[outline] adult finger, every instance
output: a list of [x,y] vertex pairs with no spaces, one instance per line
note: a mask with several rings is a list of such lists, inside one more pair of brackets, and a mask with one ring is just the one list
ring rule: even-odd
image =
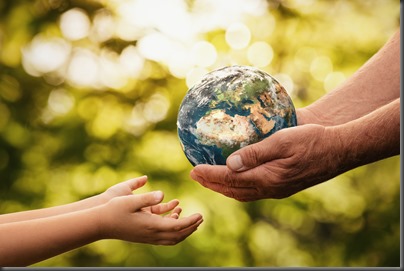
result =
[[227,167],[233,171],[239,172],[247,170],[258,166],[268,161],[279,158],[282,158],[283,152],[281,151],[278,140],[281,131],[279,131],[267,138],[257,143],[246,146],[231,154],[227,159],[226,163]]
[[203,185],[203,183],[218,183],[229,187],[244,188],[250,188],[256,186],[256,181],[258,177],[259,172],[254,170],[241,172],[235,172],[230,170],[225,166],[216,166],[201,164],[193,168],[190,173],[191,178],[197,181]]
[[204,185],[203,186],[211,190],[219,193],[230,198],[237,199],[235,200],[242,201],[248,201],[255,200],[259,199],[257,189],[254,187],[247,187],[249,188],[241,187],[230,187],[219,183],[211,182],[205,182],[200,184]]

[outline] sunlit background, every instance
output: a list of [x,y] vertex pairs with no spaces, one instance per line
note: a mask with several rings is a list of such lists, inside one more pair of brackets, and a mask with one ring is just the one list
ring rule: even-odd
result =
[[43,0],[7,0],[0,3],[0,214],[64,204],[100,193],[115,183],[146,174],[150,180],[138,193],[159,189],[165,191],[165,200],[179,198],[185,216],[198,212],[203,213],[205,221],[195,233],[178,245],[169,247],[137,244],[114,240],[103,240],[39,263],[34,266],[213,266],[220,267],[265,266],[285,267],[298,266],[400,266],[400,158],[395,157],[356,169],[285,199],[241,203],[206,189],[190,179],[189,174],[192,167],[182,152],[176,129],[177,111],[186,91],[206,73],[221,67],[234,64],[255,66],[273,75],[287,90],[297,108],[308,105],[348,78],[377,51],[399,27],[401,2],[394,0],[348,1],[300,0]]

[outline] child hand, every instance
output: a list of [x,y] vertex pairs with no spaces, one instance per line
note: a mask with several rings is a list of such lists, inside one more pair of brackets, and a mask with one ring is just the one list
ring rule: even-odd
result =
[[131,195],[133,191],[143,186],[144,186],[147,181],[147,176],[141,176],[141,177],[130,179],[114,185],[109,188],[104,192],[100,195],[103,199],[104,202],[108,202],[112,198],[120,196]]
[[165,217],[171,218],[178,219],[180,214],[182,211],[181,207],[176,206],[180,203],[177,199],[173,199],[175,200],[172,200],[167,203],[161,203],[157,205],[145,207],[146,208],[142,208],[143,211],[155,214],[157,214],[161,215],[170,211],[171,211],[169,215],[168,213]]
[[[199,225],[204,221],[200,214],[194,214],[188,217],[182,218],[178,218],[182,208],[177,207],[179,200],[173,200],[167,203],[160,204],[163,198],[163,193],[160,191],[156,191],[137,195],[126,195],[113,198],[105,204],[99,207],[99,231],[102,239],[119,239],[132,242],[145,243],[160,245],[174,245],[182,241],[195,231]],[[170,214],[166,216],[160,216],[168,211],[172,210]]]
[[[145,185],[147,181],[147,176],[141,176],[141,177],[130,179],[126,181],[116,184],[107,189],[105,192],[100,195],[104,200],[103,201],[104,203],[108,202],[112,198],[120,196],[131,195],[133,191]],[[172,218],[178,219],[179,216],[182,210],[180,207],[176,207],[179,203],[179,201],[175,199],[167,203],[161,204],[154,206],[144,208],[151,213],[159,214],[163,214],[171,210],[171,212],[168,216]]]

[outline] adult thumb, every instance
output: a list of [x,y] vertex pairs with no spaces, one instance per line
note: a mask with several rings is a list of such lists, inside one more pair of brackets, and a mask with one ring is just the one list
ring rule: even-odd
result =
[[277,158],[277,154],[276,145],[273,141],[272,136],[265,139],[261,141],[244,147],[230,155],[227,159],[226,164],[230,170],[239,172],[247,170],[258,166],[270,160]]
[[155,192],[151,192],[138,195],[135,195],[133,201],[134,199],[134,209],[137,210],[146,207],[158,204],[159,203],[163,200],[164,195],[162,191],[153,191]]

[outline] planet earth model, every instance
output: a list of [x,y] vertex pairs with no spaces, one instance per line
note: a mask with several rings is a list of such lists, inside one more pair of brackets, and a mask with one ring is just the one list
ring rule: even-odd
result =
[[257,142],[284,128],[296,126],[297,122],[295,109],[290,97],[284,88],[269,74],[250,66],[229,66],[210,72],[203,77],[201,81],[188,90],[180,106],[177,121],[177,129],[182,148],[186,156],[193,166],[200,164],[225,165],[227,157],[235,151],[243,147]]

